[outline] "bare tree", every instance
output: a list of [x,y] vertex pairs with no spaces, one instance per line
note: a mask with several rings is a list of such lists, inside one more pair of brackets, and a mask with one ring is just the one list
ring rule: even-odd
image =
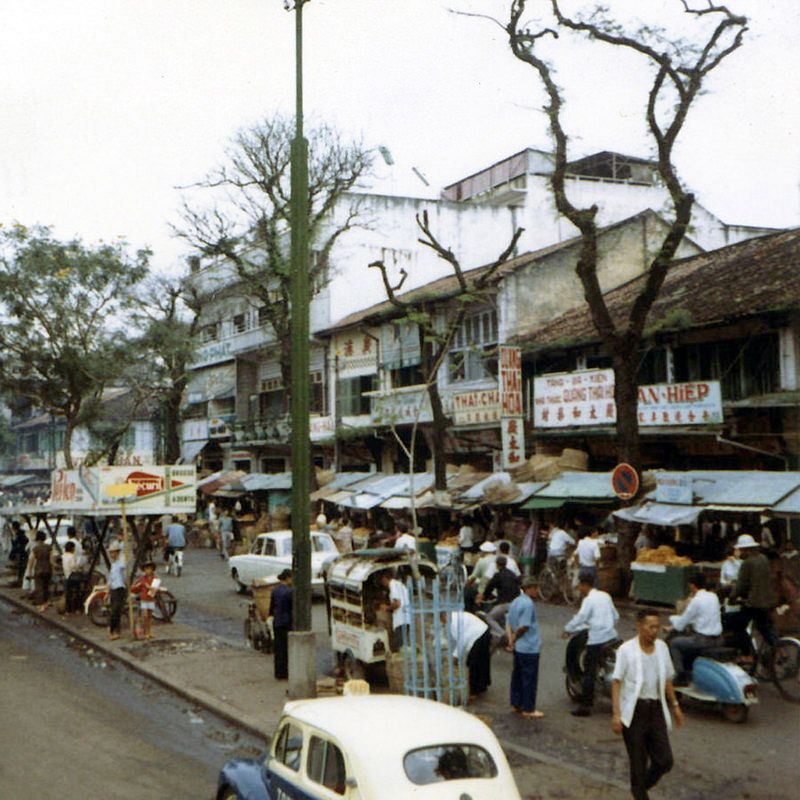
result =
[[[274,333],[288,409],[290,380],[290,295],[291,253],[288,245],[291,220],[291,193],[290,180],[291,142],[295,134],[294,119],[275,115],[235,135],[226,155],[226,163],[213,171],[195,186],[210,191],[217,199],[210,207],[198,207],[185,200],[181,212],[182,222],[173,229],[203,255],[226,259],[234,266],[244,295],[264,308],[263,315]],[[348,193],[370,169],[372,156],[358,141],[347,142],[333,127],[322,124],[309,131],[309,185],[307,202],[312,253],[309,269],[309,283],[312,294],[320,291],[329,281],[331,251],[338,239],[347,231],[361,223],[358,217],[358,198],[353,195],[345,202]]]
[[[677,0],[695,23],[707,23],[709,27],[700,26],[697,41],[668,38],[662,30],[647,25],[629,33],[610,16],[608,9],[593,3],[587,17],[572,17],[562,11],[562,0],[546,1],[553,24],[525,22],[528,0],[512,0],[506,29],[513,55],[536,70],[549,100],[545,108],[555,145],[554,166],[550,182],[558,211],[579,228],[581,243],[576,271],[582,283],[592,320],[612,359],[615,376],[615,396],[617,411],[617,446],[619,459],[639,467],[641,461],[637,409],[637,359],[647,315],[658,295],[672,261],[690,223],[694,196],[683,187],[674,164],[674,148],[692,107],[711,72],[719,66],[724,59],[740,47],[747,24],[746,18],[708,0],[696,8],[690,0]],[[646,278],[626,317],[623,321],[613,319],[605,302],[597,274],[598,241],[597,206],[577,207],[567,196],[568,146],[562,118],[564,99],[554,77],[555,68],[540,52],[546,41],[555,42],[568,33],[637,54],[651,67],[653,76],[643,111],[657,154],[657,171],[668,191],[674,215],[659,248],[646,270]]]
[[[456,279],[456,287],[444,309],[441,295],[426,297],[424,293],[403,297],[398,295],[407,277],[406,271],[401,269],[399,281],[392,286],[384,261],[371,262],[368,267],[379,268],[388,300],[403,313],[402,320],[415,325],[419,339],[421,370],[431,408],[432,420],[429,437],[434,462],[435,488],[437,492],[446,491],[446,468],[444,436],[452,421],[445,414],[437,380],[439,369],[452,345],[454,336],[463,323],[470,306],[488,297],[487,289],[499,267],[513,255],[518,241],[524,229],[518,227],[507,246],[495,261],[481,269],[465,273],[457,256],[437,239],[431,230],[427,211],[416,215],[416,222],[422,234],[418,241],[435,252],[437,256],[449,264]],[[412,458],[414,442],[412,437],[412,447],[407,453]],[[415,419],[414,436],[418,424]]]

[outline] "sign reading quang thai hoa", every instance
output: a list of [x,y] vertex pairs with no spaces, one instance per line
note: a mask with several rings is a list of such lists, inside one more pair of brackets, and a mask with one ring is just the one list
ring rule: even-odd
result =
[[[583,371],[539,376],[534,379],[534,426],[544,428],[598,425],[613,425],[616,421],[616,407],[614,399],[614,375],[612,369]],[[638,418],[640,426],[685,426],[714,424],[723,421],[720,385],[718,381],[697,381],[675,384],[662,384],[639,386]]]

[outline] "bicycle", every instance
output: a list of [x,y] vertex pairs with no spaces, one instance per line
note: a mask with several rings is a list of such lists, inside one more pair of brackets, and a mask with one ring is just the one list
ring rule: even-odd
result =
[[[109,623],[110,611],[110,592],[107,585],[98,585],[92,591],[85,601],[84,606],[85,613],[96,626],[107,627]],[[152,617],[159,622],[170,622],[177,610],[177,600],[172,593],[160,586],[155,599],[155,609]],[[138,596],[133,596],[132,600],[134,604],[134,613],[138,614],[140,602]],[[128,607],[126,604],[123,616],[127,619]],[[127,602],[131,602],[130,596]]]
[[547,560],[539,574],[539,593],[544,602],[550,602],[559,595],[567,605],[572,605],[578,600],[577,579],[577,571],[568,561],[566,556]]
[[793,637],[779,637],[774,648],[755,630],[752,622],[747,626],[755,654],[752,665],[742,667],[756,678],[771,680],[783,698],[795,703],[800,703],[800,640]]

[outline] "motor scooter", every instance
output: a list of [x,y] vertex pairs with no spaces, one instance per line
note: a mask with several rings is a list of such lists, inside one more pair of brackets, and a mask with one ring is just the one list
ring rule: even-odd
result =
[[[585,670],[585,661],[588,642],[588,630],[583,630],[572,634],[567,643],[564,666],[566,691],[570,699],[574,702],[579,702],[582,697],[582,681]],[[617,639],[606,644],[597,663],[595,694],[599,696],[611,697],[611,691],[612,677],[616,661],[616,651],[623,640]]]
[[[739,652],[733,647],[725,646],[722,638],[719,646],[708,648],[694,660],[688,685],[675,685],[674,689],[677,694],[698,702],[717,706],[726,720],[736,723],[743,723],[747,720],[750,707],[758,702],[757,689],[757,681],[740,666],[733,662]],[[668,641],[678,635],[674,630],[667,637]]]

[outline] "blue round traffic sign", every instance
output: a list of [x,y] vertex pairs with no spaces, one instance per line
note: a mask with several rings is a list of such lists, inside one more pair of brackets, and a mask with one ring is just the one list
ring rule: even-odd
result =
[[635,497],[638,492],[640,484],[639,476],[635,468],[629,464],[625,463],[619,463],[613,471],[611,479],[613,491],[617,497],[623,500],[627,500]]

